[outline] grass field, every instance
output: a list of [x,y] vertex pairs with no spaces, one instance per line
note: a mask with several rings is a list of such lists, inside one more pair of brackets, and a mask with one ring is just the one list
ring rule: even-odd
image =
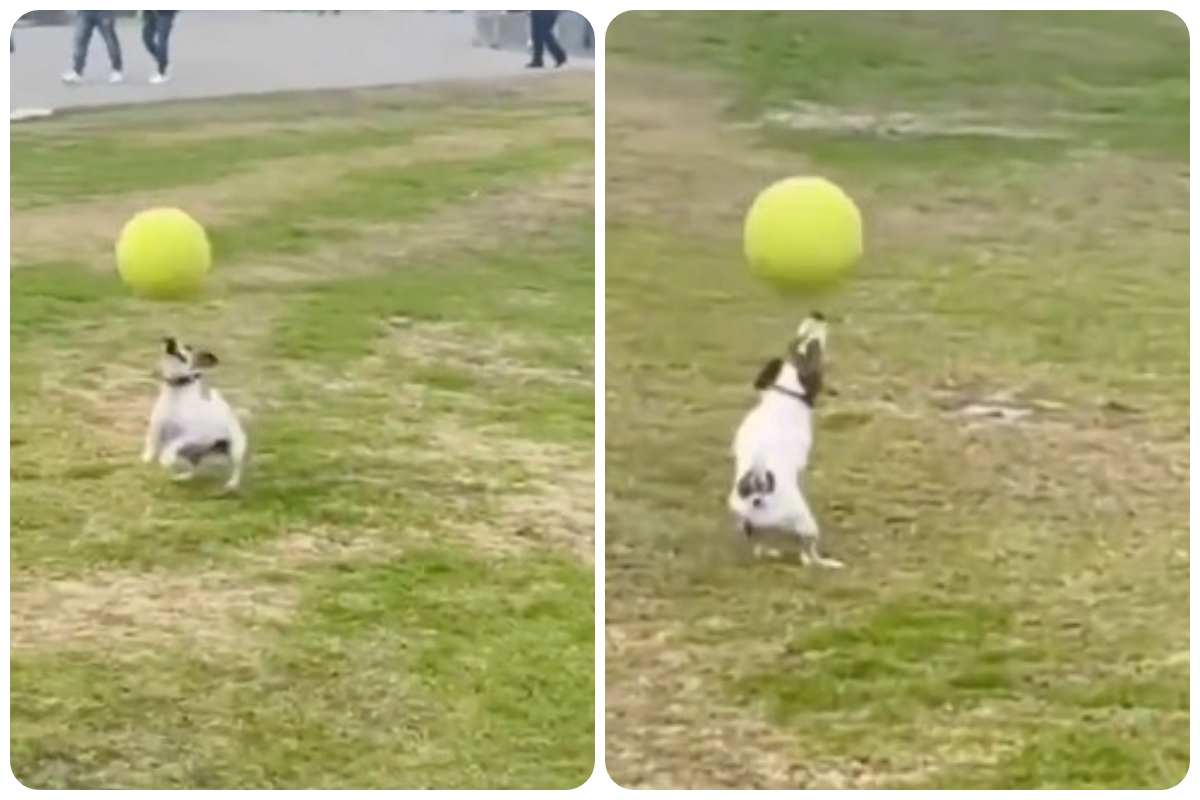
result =
[[[536,81],[282,96],[75,114],[13,128],[11,323],[12,770],[23,783],[36,788],[123,787],[574,787],[593,771],[593,155],[591,74]],[[252,465],[240,496],[219,497],[219,480],[180,485],[137,461],[163,334],[211,348],[223,360],[212,380],[242,413],[251,437]],[[132,299],[115,278],[110,248],[123,220],[156,203],[182,206],[208,225],[217,257],[209,292],[201,302],[166,307]]]
[[[607,767],[615,781],[628,787],[1169,787],[1182,778],[1189,764],[1188,37],[1182,22],[1166,13],[1041,14],[632,13],[615,19],[607,35],[606,579]],[[777,353],[810,303],[776,297],[750,280],[739,255],[741,217],[756,191],[780,176],[809,172],[826,174],[859,200],[868,224],[868,256],[857,278],[823,308],[832,317],[830,383],[840,391],[821,407],[810,489],[831,555],[849,564],[842,572],[807,571],[787,559],[754,562],[739,543],[724,511],[732,430],[754,399],[750,383],[763,361]]]

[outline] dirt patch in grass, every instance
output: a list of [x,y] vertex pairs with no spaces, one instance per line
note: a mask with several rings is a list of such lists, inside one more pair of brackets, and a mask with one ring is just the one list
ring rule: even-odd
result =
[[352,532],[333,528],[324,528],[293,532],[274,539],[257,552],[249,555],[249,559],[271,570],[302,570],[308,567],[333,564],[371,563],[386,558],[398,557],[403,551],[395,542],[363,531]]
[[101,572],[79,579],[19,578],[11,594],[13,650],[64,650],[97,651],[133,657],[161,647],[183,647],[206,651],[236,652],[253,643],[259,628],[286,622],[298,600],[298,593],[288,586],[255,584],[240,576],[217,572],[203,572],[198,574]]
[[455,529],[483,552],[519,553],[534,548],[546,548],[568,553],[590,565],[594,560],[594,479],[591,452],[504,435],[494,430],[478,429],[446,417],[433,426],[430,445],[424,457],[461,459],[481,474],[518,466],[524,477],[497,485],[492,495],[492,516],[486,521]]
[[1008,139],[1070,139],[1069,132],[1049,128],[1027,127],[999,124],[985,115],[963,111],[936,114],[928,112],[900,111],[877,112],[868,110],[857,111],[801,101],[797,101],[787,107],[768,111],[762,119],[765,124],[782,126],[796,131],[815,131],[848,134],[866,134],[887,137],[917,137],[950,136],[985,137]]
[[530,348],[533,343],[528,338],[511,333],[491,333],[486,335],[470,331],[463,324],[441,322],[437,323],[406,320],[390,320],[396,332],[388,338],[388,346],[392,353],[419,366],[439,366],[449,364],[472,372],[491,381],[520,384],[528,382],[551,384],[573,387],[590,387],[594,381],[592,373],[575,370],[559,369],[534,363],[520,357],[519,353]]
[[[732,705],[711,690],[715,662],[705,663],[708,653],[679,641],[672,610],[659,596],[645,595],[638,598],[636,617],[617,621],[610,618],[605,630],[607,660],[615,665],[607,671],[606,713],[611,727],[619,732],[608,737],[608,770],[614,781],[627,788],[682,789],[707,788],[716,785],[734,785],[744,788],[804,788],[813,784],[817,765],[807,760],[794,737],[785,731]],[[633,691],[625,682],[633,680],[653,686],[654,702],[647,703],[642,691]]]

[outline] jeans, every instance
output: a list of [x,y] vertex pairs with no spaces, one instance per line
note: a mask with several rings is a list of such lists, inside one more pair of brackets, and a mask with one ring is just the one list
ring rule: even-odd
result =
[[168,43],[176,13],[176,11],[143,11],[142,39],[147,50],[155,60],[160,75],[165,75],[168,64]]
[[118,72],[122,71],[123,66],[120,45],[115,30],[115,15],[113,11],[78,11],[75,23],[73,65],[75,73],[82,74],[84,70],[90,41],[94,30],[98,28],[105,43],[112,69]]
[[532,64],[540,66],[543,62],[543,50],[548,48],[556,62],[561,65],[566,59],[566,54],[563,50],[554,36],[553,29],[560,11],[530,11],[533,46]]

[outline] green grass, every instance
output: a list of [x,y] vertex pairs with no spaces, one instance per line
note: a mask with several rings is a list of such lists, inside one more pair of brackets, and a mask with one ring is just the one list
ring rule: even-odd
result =
[[[176,127],[198,116],[217,130],[249,124],[257,131],[185,145],[186,162],[154,170],[167,151],[146,143],[117,148],[137,131],[170,132],[143,109],[69,117],[14,140],[14,239],[20,242],[23,212],[53,213],[55,203],[184,185],[197,196],[235,169],[264,167],[306,151],[340,155],[341,171],[303,197],[269,199],[212,227],[217,260],[209,292],[193,304],[153,305],[133,298],[83,250],[23,259],[11,274],[12,768],[22,783],[39,788],[566,788],[583,783],[593,766],[593,570],[583,553],[592,529],[566,522],[591,505],[591,492],[544,493],[555,477],[590,469],[592,441],[593,234],[590,209],[553,217],[561,197],[541,198],[538,183],[591,162],[589,84],[579,81],[573,102],[533,99],[520,84],[498,105],[488,89],[445,88],[442,109],[420,89],[356,93],[335,103],[338,114],[298,120],[279,102],[161,106]],[[223,360],[211,379],[245,415],[253,452],[245,489],[223,498],[213,478],[178,485],[137,461],[145,418],[157,388],[149,375],[166,332],[213,349]],[[478,139],[497,138],[501,155],[377,164],[378,147],[403,145],[410,128],[452,132],[468,125]],[[495,236],[518,192],[522,206],[548,222],[524,228],[535,244],[520,247]],[[563,134],[539,148],[502,145],[553,116]],[[456,238],[422,233],[469,202],[473,209]],[[563,511],[531,533],[519,509],[538,505]],[[477,339],[497,361],[484,383],[468,356]],[[401,227],[418,254],[398,258],[393,238]]]
[[[591,739],[590,698],[578,690],[592,680],[592,652],[577,645],[592,636],[590,580],[575,564],[546,559],[491,564],[443,549],[408,555],[397,564],[346,568],[303,577],[304,595],[297,620],[263,632],[251,665],[194,652],[161,652],[129,660],[66,653],[14,661],[14,685],[38,684],[42,691],[14,695],[13,712],[29,733],[14,740],[14,763],[35,765],[40,775],[65,788],[90,788],[96,775],[108,786],[222,788],[233,786],[292,786],[342,788],[385,786],[440,787],[451,774],[457,787],[569,786],[579,782],[585,753],[566,743],[584,743]],[[555,669],[545,669],[552,651]]]
[[[1023,12],[951,13],[936,16],[914,12],[808,13],[802,19],[785,11],[651,15],[634,12],[614,22],[611,52],[620,59],[646,59],[726,74],[735,81],[740,112],[803,99],[840,106],[893,109],[914,105],[962,110],[961,101],[1018,119],[1027,112],[1074,112],[1099,116],[1099,128],[1129,144],[1168,144],[1173,155],[1186,155],[1189,99],[1188,62],[1177,54],[1187,51],[1188,36],[1185,24],[1171,13],[1062,13],[1057,15]],[[1162,45],[1153,49],[1140,45],[1149,40]]]
[[[1188,64],[1186,30],[1169,14],[635,13],[620,16],[609,29],[606,354],[607,628],[608,769],[621,785],[662,787],[1163,788],[1180,781],[1188,766]],[[814,304],[831,316],[830,396],[819,410],[816,448],[806,484],[831,553],[849,564],[838,574],[803,570],[788,557],[756,563],[733,535],[721,503],[730,481],[729,437],[752,400],[751,378]],[[858,199],[866,219],[867,257],[844,290],[822,300],[780,297],[753,283],[741,264],[741,215],[757,191],[783,174],[824,173]],[[971,402],[1004,402],[1032,413],[1014,425],[973,421],[958,412]],[[808,114],[798,125],[771,112]]]
[[412,165],[373,167],[349,171],[328,191],[299,198],[229,226],[213,229],[213,249],[224,258],[244,258],[266,249],[300,255],[322,244],[352,236],[351,226],[375,223],[401,222],[424,215],[446,205],[502,190],[555,172],[590,155],[590,141],[570,140],[561,142],[551,141],[537,147],[506,150],[491,158],[431,160]]
[[[369,92],[347,110],[344,102],[321,102],[318,96],[295,96],[289,106],[278,100],[246,109],[238,106],[223,108],[221,114],[199,113],[187,106],[170,106],[170,122],[139,109],[68,117],[66,121],[22,127],[13,131],[11,183],[14,208],[26,209],[88,199],[120,196],[134,191],[201,185],[260,166],[264,161],[358,154],[375,148],[404,146],[422,135],[510,130],[553,120],[557,115],[590,113],[586,104],[550,102],[534,108],[521,104],[504,106],[472,96],[468,104],[448,109],[417,98],[399,108]],[[133,127],[150,136],[131,141],[124,131]],[[252,134],[229,133],[240,127],[260,129]],[[205,128],[215,128],[213,135],[204,135]],[[43,135],[48,125],[55,135]]]

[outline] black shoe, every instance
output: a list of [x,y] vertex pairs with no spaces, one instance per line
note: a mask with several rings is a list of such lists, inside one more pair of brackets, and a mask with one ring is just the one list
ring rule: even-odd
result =
[[525,65],[527,69],[528,68],[544,68],[544,63],[540,62],[531,61]]
[[555,68],[561,68],[567,62],[567,58],[565,56],[561,59],[557,59],[555,64]]

